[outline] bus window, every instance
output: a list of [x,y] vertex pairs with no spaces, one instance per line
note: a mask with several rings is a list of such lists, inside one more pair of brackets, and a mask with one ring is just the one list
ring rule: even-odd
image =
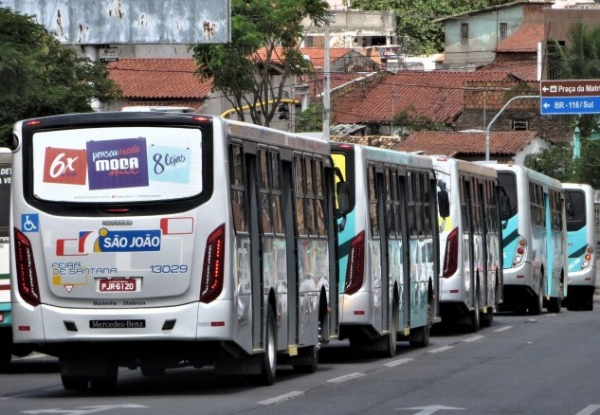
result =
[[509,217],[512,217],[517,214],[518,206],[517,188],[516,181],[516,177],[514,173],[510,172],[502,172],[498,171],[498,177],[500,184],[504,191],[504,194],[509,198],[510,208]]
[[369,213],[371,229],[371,233],[373,238],[378,238],[379,236],[378,206],[378,202],[376,190],[376,176],[375,167],[371,165],[368,170],[368,187],[369,209]]
[[230,163],[232,171],[230,177],[233,222],[236,232],[248,232],[247,223],[247,215],[245,199],[246,190],[243,166],[242,149],[240,145],[232,145],[230,153]]
[[567,231],[575,231],[583,228],[586,224],[586,219],[585,210],[586,206],[585,199],[585,193],[580,190],[567,190],[566,194],[567,216],[566,214],[567,224]]

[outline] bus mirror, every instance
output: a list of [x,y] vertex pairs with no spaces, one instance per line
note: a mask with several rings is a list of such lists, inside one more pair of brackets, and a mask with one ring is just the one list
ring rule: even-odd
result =
[[448,192],[445,190],[443,190],[438,192],[438,208],[440,217],[445,218],[450,216],[450,205]]
[[9,149],[13,151],[17,149],[19,145],[19,141],[17,136],[14,133],[12,136],[12,141],[8,146]]
[[509,219],[511,215],[511,213],[510,198],[506,195],[501,195],[500,198],[500,219],[504,221]]
[[349,192],[348,183],[341,181],[337,183],[336,190],[338,206],[337,212],[339,217],[344,216],[350,211]]

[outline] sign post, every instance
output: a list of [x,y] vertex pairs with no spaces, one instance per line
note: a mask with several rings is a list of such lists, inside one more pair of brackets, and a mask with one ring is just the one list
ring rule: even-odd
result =
[[600,113],[600,80],[593,79],[587,80],[544,80],[540,81],[540,107],[541,115],[566,115],[595,114]]

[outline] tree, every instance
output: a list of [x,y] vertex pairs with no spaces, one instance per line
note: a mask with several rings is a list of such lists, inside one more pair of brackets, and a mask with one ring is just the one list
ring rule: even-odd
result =
[[524,162],[524,166],[554,178],[562,182],[569,182],[574,181],[575,177],[576,161],[573,160],[572,147],[564,145],[552,146],[543,149],[535,153],[527,155]]
[[231,10],[232,40],[229,44],[217,45],[197,44],[191,48],[199,66],[197,73],[202,80],[213,78],[213,91],[222,92],[224,96],[234,107],[240,119],[244,120],[243,106],[247,106],[252,120],[255,124],[269,126],[277,112],[278,105],[284,96],[284,86],[290,77],[307,72],[310,66],[298,49],[299,41],[303,36],[305,28],[300,24],[304,18],[309,18],[316,25],[324,24],[329,15],[329,3],[324,0],[233,0]]
[[402,44],[409,39],[411,47],[407,52],[414,54],[441,52],[444,48],[444,36],[443,25],[434,22],[435,19],[467,11],[477,10],[488,7],[512,2],[513,0],[352,0],[352,7],[364,10],[395,11],[397,15],[397,34]]
[[121,94],[118,86],[108,78],[108,73],[103,63],[94,63],[90,59],[79,56],[73,48],[63,46],[30,16],[23,15],[0,7],[0,77],[3,81],[0,86],[0,145],[8,145],[12,132],[12,125],[20,119],[73,112],[89,112],[93,110],[90,104],[94,98],[107,103]]
[[579,158],[575,161],[574,176],[571,182],[584,183],[590,184],[594,189],[600,189],[600,176],[598,173],[600,170],[600,141],[583,138],[582,143],[581,154]]
[[[567,33],[568,43],[566,47],[561,46],[556,40],[551,41],[549,48],[548,59],[552,64],[555,69],[554,72],[558,79],[596,79],[600,78],[600,27],[596,26],[592,27],[580,22],[573,25]],[[598,128],[599,116],[593,114],[591,115],[581,115],[574,118],[574,126],[579,127],[582,137],[589,137],[592,131]]]
[[323,105],[319,103],[311,105],[305,110],[296,114],[296,118],[294,124],[294,130],[297,132],[309,132],[322,131],[323,125]]

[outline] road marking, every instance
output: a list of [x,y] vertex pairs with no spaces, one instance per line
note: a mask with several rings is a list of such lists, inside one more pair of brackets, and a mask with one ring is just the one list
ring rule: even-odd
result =
[[579,412],[574,415],[589,415],[595,412],[599,409],[600,409],[600,405],[598,404],[594,404],[588,406]]
[[481,335],[477,335],[470,338],[464,339],[463,342],[473,342],[481,339],[485,337],[486,336]]
[[428,352],[434,354],[442,352],[449,350],[453,348],[453,346],[449,346],[448,345],[444,346],[429,350]]
[[429,406],[420,407],[404,408],[396,408],[396,410],[400,410],[404,411],[409,410],[421,410],[413,415],[429,415],[433,414],[438,411],[455,410],[464,410],[464,408],[451,407],[440,405],[431,405]]
[[357,372],[335,378],[327,380],[327,382],[334,383],[340,383],[349,380],[365,376],[365,374],[360,372]]
[[504,326],[506,327],[502,327],[498,329],[494,330],[494,332],[502,332],[513,328],[513,326]]
[[402,358],[384,364],[384,365],[389,367],[393,367],[410,362],[414,360],[415,359],[407,358]]
[[141,405],[133,404],[124,404],[122,405],[109,405],[87,406],[78,407],[77,409],[65,409],[55,408],[35,410],[22,411],[20,412],[33,415],[48,414],[54,414],[77,415],[85,415],[117,409],[123,408],[128,409],[133,408],[140,409],[149,407]]
[[269,399],[257,402],[257,404],[265,406],[270,405],[271,405],[285,401],[304,394],[304,392],[300,391],[292,391],[292,392]]

